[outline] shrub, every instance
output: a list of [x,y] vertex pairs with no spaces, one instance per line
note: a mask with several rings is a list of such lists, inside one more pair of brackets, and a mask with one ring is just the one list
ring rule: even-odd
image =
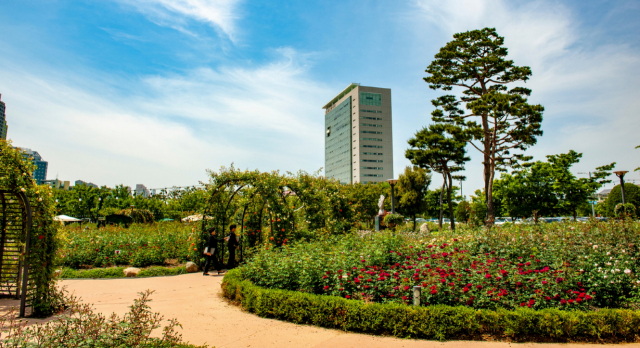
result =
[[[125,267],[112,267],[110,268],[98,268],[83,270],[76,270],[68,268],[63,268],[60,277],[64,279],[87,278],[121,278],[125,277],[124,272]],[[154,266],[144,269],[142,269],[138,275],[138,277],[169,276],[174,275],[185,274],[187,269],[183,266],[179,267],[164,267]]]
[[181,334],[176,332],[176,327],[182,327],[175,319],[170,319],[168,325],[163,328],[161,338],[151,337],[152,331],[161,327],[161,322],[163,318],[160,314],[151,312],[148,304],[152,291],[147,291],[140,293],[140,298],[135,300],[129,313],[121,318],[114,314],[108,317],[95,313],[89,304],[81,304],[75,296],[67,298],[69,307],[67,312],[46,323],[27,326],[25,322],[18,322],[13,312],[0,318],[0,326],[5,330],[0,347],[43,347],[52,348],[113,347],[144,348],[197,347],[181,342]]
[[403,216],[399,214],[387,214],[384,218],[383,220],[386,225],[391,227],[392,226],[396,226],[401,224],[405,221],[404,220]]
[[294,291],[262,288],[245,279],[244,269],[240,268],[229,271],[223,279],[222,287],[224,296],[239,303],[246,309],[261,316],[294,322],[351,331],[388,334],[403,338],[446,339],[484,339],[488,336],[526,341],[577,341],[635,341],[640,333],[640,312],[626,309],[605,309],[593,312],[569,311],[554,309],[533,310],[525,307],[512,310],[499,309],[495,311],[458,306],[437,305],[424,307],[415,307],[391,303],[387,304],[366,303],[335,296],[317,295]]

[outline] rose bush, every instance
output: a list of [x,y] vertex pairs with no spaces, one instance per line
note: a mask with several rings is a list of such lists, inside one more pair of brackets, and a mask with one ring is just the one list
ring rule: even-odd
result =
[[423,287],[421,304],[460,305],[487,309],[542,308],[587,309],[595,307],[621,307],[633,305],[638,299],[639,280],[636,275],[640,269],[638,245],[640,237],[638,224],[629,222],[603,223],[592,222],[585,224],[571,223],[536,225],[513,225],[488,229],[461,228],[456,232],[444,231],[435,237],[416,234],[370,234],[363,238],[355,236],[329,238],[325,240],[261,251],[245,266],[243,272],[252,283],[264,287],[331,295],[371,302],[411,303],[412,299],[412,288],[417,285]]

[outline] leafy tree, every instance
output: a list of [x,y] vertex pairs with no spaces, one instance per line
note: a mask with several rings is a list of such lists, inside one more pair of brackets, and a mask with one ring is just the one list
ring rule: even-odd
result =
[[[609,216],[615,216],[615,206],[622,202],[621,191],[621,185],[616,185],[611,191],[608,195],[605,202],[607,214]],[[635,206],[640,206],[640,186],[630,183],[624,183],[625,195],[625,203],[630,203]]]
[[[433,171],[442,175],[443,179],[443,186],[440,196],[440,216],[439,223],[441,229],[442,227],[442,196],[446,188],[447,192],[447,197],[449,212],[449,216],[453,218],[452,183],[452,173],[458,172],[464,170],[464,163],[469,160],[465,151],[466,142],[459,137],[461,130],[458,126],[444,124],[432,124],[428,128],[424,128],[417,132],[414,138],[409,139],[408,142],[411,148],[406,150],[405,155],[414,165],[424,168],[428,172]],[[455,227],[454,219],[450,219],[451,227],[454,231]]]
[[576,220],[577,208],[587,202],[603,184],[612,182],[605,178],[610,175],[610,171],[614,168],[615,163],[596,168],[596,170],[590,178],[576,178],[570,171],[570,167],[574,164],[578,163],[583,154],[571,150],[566,154],[553,155],[547,156],[551,169],[554,180],[553,184],[553,188],[559,199],[557,205],[558,209],[561,214],[570,213]]
[[399,176],[396,186],[396,190],[398,198],[398,211],[405,216],[410,216],[413,220],[413,231],[416,227],[416,216],[419,214],[424,212],[426,204],[425,198],[428,191],[428,187],[431,181],[431,175],[428,174],[426,170],[418,167],[413,167],[407,166],[404,173]]
[[356,221],[362,221],[367,223],[367,227],[378,212],[378,201],[383,191],[382,185],[373,183],[355,183],[351,185],[344,185],[349,189],[346,194],[349,203],[354,213],[354,217]]
[[468,222],[470,215],[471,208],[470,204],[466,201],[462,201],[457,205],[455,213],[455,219],[459,222]]
[[532,91],[522,87],[507,88],[508,83],[526,82],[531,75],[531,68],[524,66],[519,68],[511,60],[507,60],[507,48],[503,46],[504,38],[499,36],[494,28],[481,29],[454,34],[454,40],[449,42],[435,55],[435,59],[425,71],[430,75],[424,78],[431,89],[449,91],[456,87],[462,87],[462,96],[444,95],[431,102],[436,108],[432,114],[433,121],[459,125],[463,130],[461,136],[483,155],[483,174],[485,182],[484,188],[488,221],[490,225],[496,216],[493,201],[493,181],[496,170],[503,170],[521,160],[529,160],[521,154],[513,154],[513,150],[524,150],[537,142],[536,137],[542,135],[541,127],[543,106],[529,104],[527,99]]

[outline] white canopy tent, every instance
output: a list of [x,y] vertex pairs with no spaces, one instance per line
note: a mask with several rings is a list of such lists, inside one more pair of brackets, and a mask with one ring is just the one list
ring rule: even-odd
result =
[[79,219],[65,215],[61,215],[54,217],[55,222],[56,221],[69,222],[79,222],[83,220]]

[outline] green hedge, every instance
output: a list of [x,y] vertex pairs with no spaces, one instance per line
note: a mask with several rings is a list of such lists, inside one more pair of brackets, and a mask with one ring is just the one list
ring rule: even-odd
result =
[[[126,267],[112,267],[108,268],[98,268],[82,270],[77,270],[69,268],[64,268],[61,273],[60,278],[65,279],[88,278],[124,278],[125,276],[123,271]],[[177,267],[170,267],[152,266],[141,270],[137,277],[137,278],[146,277],[161,276],[178,275],[187,273],[185,266]]]
[[640,340],[640,311],[621,309],[605,309],[594,311],[566,311],[554,309],[535,310],[527,308],[508,310],[500,309],[496,311],[439,305],[424,307],[416,307],[398,304],[381,304],[369,303],[332,296],[312,294],[285,290],[261,288],[244,279],[241,268],[228,271],[223,280],[222,287],[224,296],[231,300],[240,302],[244,308],[261,316],[299,323],[351,331],[393,335],[399,337],[443,340],[450,339],[481,339],[488,334],[494,338],[522,341],[543,341],[547,342],[586,341],[631,342]]

